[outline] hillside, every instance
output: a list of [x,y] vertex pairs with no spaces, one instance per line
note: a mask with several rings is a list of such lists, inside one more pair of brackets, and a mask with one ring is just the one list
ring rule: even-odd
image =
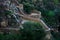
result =
[[59,37],[60,33],[59,35],[60,31],[60,0],[0,0],[0,35],[1,39],[0,37],[1,40],[7,39],[5,40],[60,40],[60,35]]

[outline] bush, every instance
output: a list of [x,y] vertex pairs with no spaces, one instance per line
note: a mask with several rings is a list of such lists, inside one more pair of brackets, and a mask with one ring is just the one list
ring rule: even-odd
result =
[[23,36],[26,40],[43,40],[46,34],[44,30],[40,24],[39,23],[31,22],[27,22],[23,24],[23,25],[24,28],[21,32]]
[[28,13],[29,15],[31,11],[31,10],[35,9],[33,4],[27,3],[29,2],[25,3],[24,1],[23,5],[24,3],[24,11]]
[[9,34],[3,35],[5,34],[0,34],[0,40],[21,40],[21,37],[20,36],[22,35],[18,34]]
[[55,40],[60,40],[60,33],[59,32],[55,32],[51,31],[51,33]]

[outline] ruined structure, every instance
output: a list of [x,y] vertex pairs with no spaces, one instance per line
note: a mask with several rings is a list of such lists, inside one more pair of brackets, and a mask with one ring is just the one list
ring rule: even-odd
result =
[[[14,30],[15,31],[17,30],[17,31],[20,30],[21,26],[20,26],[20,19],[17,19],[17,16],[16,15],[18,15],[20,18],[22,18],[23,20],[30,20],[30,21],[39,22],[43,28],[45,29],[46,32],[47,32],[47,35],[46,35],[48,37],[49,36],[49,38],[48,39],[50,39],[50,35],[52,35],[50,34],[50,28],[44,22],[42,19],[40,19],[41,18],[41,12],[35,10],[35,11],[32,11],[32,13],[29,15],[24,14],[24,12],[22,11],[23,10],[23,5],[21,4],[21,6],[19,6],[20,4],[19,3],[16,3],[17,1],[16,1],[10,4],[9,6],[11,6],[11,7],[9,7],[10,9],[9,10],[11,10],[14,14],[11,15],[12,20],[8,21],[11,22],[11,25],[13,25],[12,27],[14,28],[9,27],[9,28],[2,28],[2,29],[0,28],[2,30],[3,29],[3,30],[8,30],[8,33],[10,30]],[[22,7],[20,8],[20,7]],[[19,4],[19,5],[18,4]],[[15,25],[15,26],[14,25]],[[16,26],[17,25],[17,26]],[[14,27],[13,26],[14,26]],[[5,32],[5,31],[4,32]]]
[[35,18],[39,18],[40,20],[41,16],[41,12],[36,10],[33,10],[29,16]]

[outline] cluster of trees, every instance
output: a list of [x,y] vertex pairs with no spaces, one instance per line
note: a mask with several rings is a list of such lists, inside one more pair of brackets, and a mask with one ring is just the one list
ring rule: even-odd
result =
[[54,28],[55,26],[56,28],[58,24],[59,26],[59,22],[60,10],[60,5],[59,7],[60,1],[58,0],[19,0],[19,3],[22,3],[24,6],[24,11],[27,12],[28,15],[31,11],[31,10],[35,9],[39,11],[41,11],[43,18],[48,26],[50,26]]
[[27,22],[23,24],[24,29],[20,29],[20,33],[16,34],[18,33],[5,34],[0,34],[0,40],[45,40],[46,33],[42,27],[39,23],[31,22]]

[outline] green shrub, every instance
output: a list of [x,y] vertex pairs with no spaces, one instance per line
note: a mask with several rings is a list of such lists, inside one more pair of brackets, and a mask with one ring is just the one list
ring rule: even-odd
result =
[[30,14],[31,10],[35,9],[33,4],[31,4],[27,2],[26,4],[24,1],[23,5],[24,3],[24,11],[28,13],[26,14]]
[[54,32],[52,31],[51,33],[55,40],[60,40],[60,33],[58,32]]
[[0,34],[0,40],[21,40],[21,35],[19,34],[9,34],[3,35],[5,34]]
[[39,23],[31,22],[27,22],[23,24],[23,25],[24,28],[21,32],[23,36],[26,40],[43,40],[46,34],[44,30],[40,24]]
[[54,11],[49,11],[47,15],[51,17],[54,17],[55,15]]

